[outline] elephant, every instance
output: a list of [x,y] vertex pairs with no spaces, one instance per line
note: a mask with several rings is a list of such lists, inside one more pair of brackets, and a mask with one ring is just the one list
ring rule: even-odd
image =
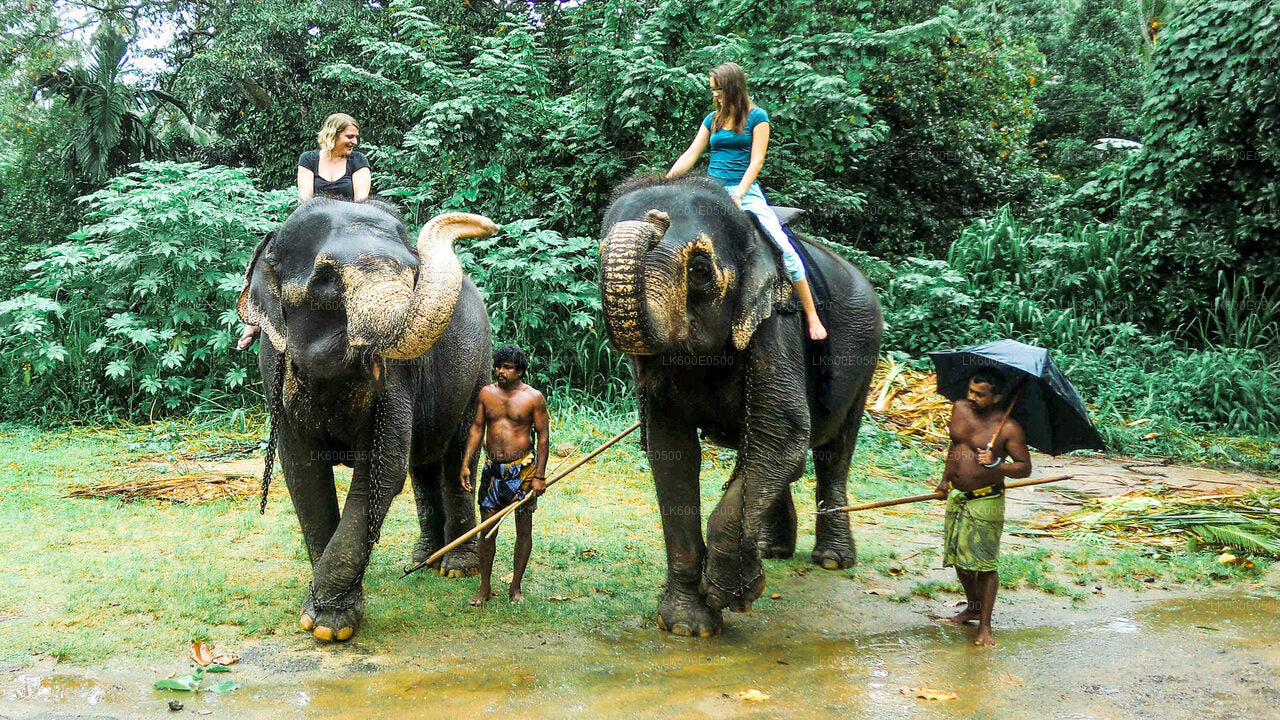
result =
[[[242,321],[261,326],[258,361],[271,411],[281,464],[314,574],[300,610],[299,625],[322,641],[346,641],[354,635],[363,617],[363,577],[392,500],[403,488],[407,469],[411,475],[421,532],[413,554],[416,562],[475,525],[474,498],[458,482],[478,390],[488,381],[491,344],[488,315],[476,287],[465,276],[451,246],[456,239],[488,236],[498,227],[482,216],[454,212],[433,218],[420,232],[415,249],[392,205],[316,197],[303,203],[254,252],[237,306]],[[479,569],[474,540],[450,552],[440,563],[441,574],[472,575]],[[350,489],[340,514],[332,470],[339,462],[353,468]]]
[[[812,280],[824,279],[830,293],[817,299],[830,335],[826,341],[810,341],[775,247],[720,186],[707,178],[642,176],[618,186],[603,219],[599,279],[606,330],[611,342],[631,359],[645,449],[655,483],[667,554],[667,583],[658,608],[658,626],[679,635],[714,636],[722,630],[722,608],[745,612],[764,589],[763,558],[789,558],[795,551],[797,518],[789,487],[804,472],[807,450],[813,449],[819,508],[845,505],[847,475],[883,333],[882,313],[873,287],[855,266],[810,240],[798,238]],[[723,496],[708,518],[705,544],[701,532],[699,431],[708,442],[737,450],[737,459]],[[847,568],[855,563],[855,549],[847,515],[818,514],[812,561],[826,569]]]

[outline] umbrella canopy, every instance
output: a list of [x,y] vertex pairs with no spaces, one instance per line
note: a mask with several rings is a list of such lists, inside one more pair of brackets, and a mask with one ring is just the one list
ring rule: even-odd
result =
[[970,377],[982,368],[991,368],[1014,380],[1002,390],[1006,397],[1020,384],[1020,391],[1011,415],[1022,425],[1029,445],[1051,455],[1087,448],[1105,450],[1105,444],[1089,418],[1083,401],[1074,387],[1056,366],[1045,349],[1008,339],[955,350],[928,353],[937,370],[937,390],[952,401],[966,396]]

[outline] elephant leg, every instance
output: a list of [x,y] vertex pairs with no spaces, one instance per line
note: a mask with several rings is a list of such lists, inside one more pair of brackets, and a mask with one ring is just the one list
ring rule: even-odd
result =
[[[450,444],[442,461],[443,475],[440,481],[443,515],[443,534],[448,542],[464,534],[476,526],[476,503],[473,491],[465,490],[460,483],[461,470],[466,448],[466,432],[461,432]],[[441,576],[456,578],[478,575],[480,566],[477,538],[473,537],[448,553],[440,560],[439,569]],[[476,471],[478,463],[478,457],[471,460],[472,477],[478,480],[479,475]]]
[[707,550],[704,579],[708,605],[714,608],[728,607],[736,611],[746,611],[764,589],[765,581],[759,545],[765,527],[792,483],[802,474],[809,440],[809,415],[805,397],[802,352],[799,346],[799,333],[795,333],[794,344],[773,353],[758,353],[749,359],[745,408],[746,421],[737,460],[727,491],[708,521]]
[[378,540],[383,522],[394,498],[403,488],[407,467],[410,423],[408,404],[393,397],[381,397],[374,400],[371,426],[364,430],[350,487],[338,526],[319,561],[314,565],[314,577],[304,609],[312,610],[301,615],[300,625],[321,640],[349,640],[354,634],[363,616],[362,583],[373,544]]
[[440,462],[420,465],[412,468],[410,474],[421,535],[415,544],[412,561],[415,566],[444,545],[444,517],[440,483],[442,467]]
[[706,550],[702,537],[699,477],[701,452],[696,430],[693,426],[675,426],[664,412],[650,408],[645,414],[649,424],[646,430],[648,444],[647,453],[654,477],[667,555],[667,581],[658,609],[659,627],[678,635],[709,637],[719,634],[722,624],[721,612],[707,605],[699,588],[699,582]]
[[761,557],[767,559],[784,559],[792,557],[795,550],[797,531],[797,516],[793,499],[790,490],[782,492],[764,517],[759,532],[757,546]]
[[[851,408],[841,431],[829,442],[814,450],[814,459],[817,478],[816,501],[819,509],[843,506],[847,504],[847,477],[861,422],[866,395],[865,390]],[[839,569],[851,567],[856,564],[856,547],[851,533],[848,513],[831,514],[819,512],[816,517],[816,543],[811,555],[812,561],[826,569]]]
[[321,454],[310,445],[295,438],[286,425],[280,429],[278,451],[287,486],[300,526],[310,561],[313,567],[319,560],[339,524],[339,512],[332,463],[320,458]]

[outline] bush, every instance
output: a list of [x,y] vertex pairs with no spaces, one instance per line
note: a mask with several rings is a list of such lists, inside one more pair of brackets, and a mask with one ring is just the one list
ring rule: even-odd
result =
[[244,169],[157,162],[140,164],[137,171],[112,179],[104,189],[84,198],[88,224],[26,266],[33,277],[19,289],[22,293],[0,304],[0,326],[6,339],[0,345],[7,385],[43,400],[37,407],[7,405],[10,412],[107,420],[117,417],[150,417],[158,413],[240,409],[249,379],[250,356],[234,353],[229,347],[240,326],[234,307],[250,254],[262,236],[281,221],[296,199],[291,191],[259,192]]

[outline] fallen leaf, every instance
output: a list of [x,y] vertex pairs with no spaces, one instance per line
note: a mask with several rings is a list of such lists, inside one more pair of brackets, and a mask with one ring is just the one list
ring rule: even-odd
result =
[[1159,433],[1155,432],[1152,432],[1142,436],[1141,440],[1150,440],[1159,437]]
[[213,664],[225,666],[230,666],[236,664],[240,659],[240,655],[233,653],[225,653],[223,654],[215,655],[211,660]]
[[212,660],[212,648],[207,644],[203,642],[196,642],[191,645],[190,654],[193,661],[202,666],[207,666],[211,664]]
[[1007,671],[1006,670],[1006,675],[1008,680],[1012,685],[1020,687],[1024,684],[1023,680],[1017,676]]
[[942,604],[946,607],[950,607],[954,608],[962,606],[967,604],[967,600],[956,600]]
[[529,673],[525,673],[518,676],[522,679],[532,679],[534,676],[534,674]]
[[210,692],[221,693],[233,691],[242,688],[243,686],[240,682],[229,680],[204,687],[202,689]]
[[782,598],[782,595],[778,593],[774,593],[770,595],[770,599],[773,600],[778,600]]
[[737,693],[737,697],[741,700],[749,702],[762,702],[770,699],[770,695],[764,693],[757,689],[753,688]]
[[892,590],[885,588],[873,588],[864,590],[864,594],[882,596],[887,596],[892,594]]
[[548,597],[548,600],[555,602],[564,602],[583,597],[586,597],[583,595],[554,595]]
[[900,693],[905,696],[931,701],[940,700],[954,700],[958,697],[955,693],[951,692],[937,690],[925,687],[917,688],[904,688],[900,690]]
[[1240,558],[1228,552],[1223,552],[1217,559],[1219,563],[1251,569],[1255,566],[1254,563],[1246,558]]
[[887,570],[887,573],[891,576],[897,576],[902,575],[905,571],[905,569],[901,567],[892,567]]

